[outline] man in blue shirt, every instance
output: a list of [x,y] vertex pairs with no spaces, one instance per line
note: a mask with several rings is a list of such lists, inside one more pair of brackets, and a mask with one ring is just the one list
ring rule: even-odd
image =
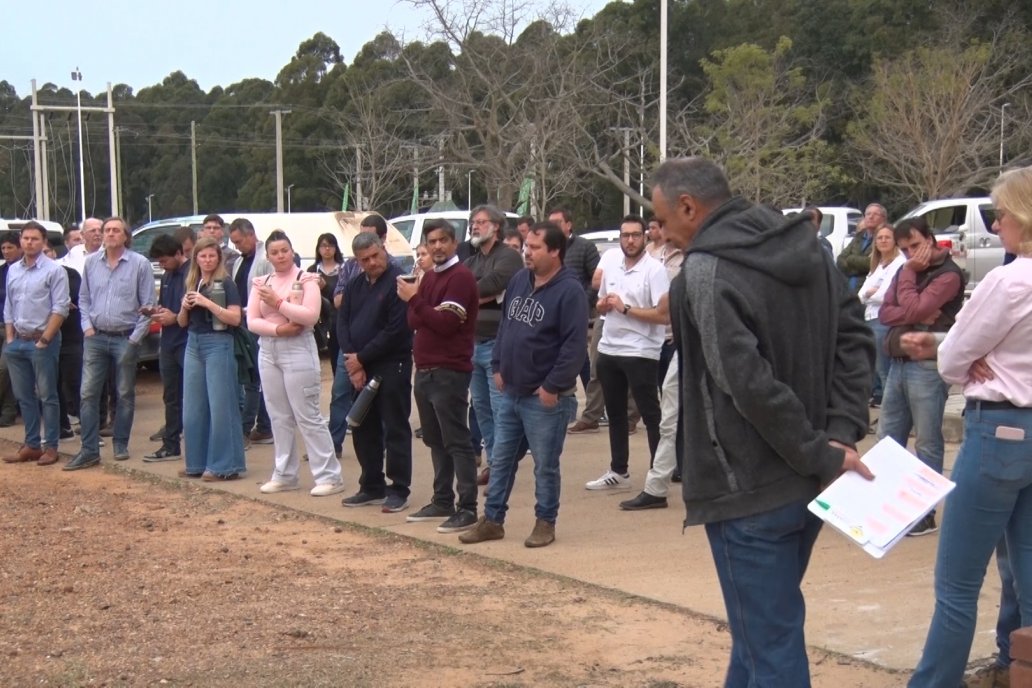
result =
[[[20,242],[23,253],[22,259],[12,264],[8,272],[4,309],[6,352],[13,389],[20,406],[25,425],[25,442],[16,455],[3,458],[8,463],[35,461],[40,465],[56,464],[60,425],[57,380],[58,359],[61,343],[60,327],[68,313],[70,299],[67,276],[63,267],[42,254],[46,239],[46,228],[35,222],[29,222],[21,230]],[[41,447],[40,426],[41,407],[45,432]]]
[[88,256],[84,264],[80,301],[81,322],[84,335],[84,350],[81,410],[82,449],[63,469],[77,470],[100,464],[99,447],[100,394],[110,370],[114,369],[118,398],[113,430],[114,460],[130,459],[128,444],[135,408],[135,382],[140,343],[149,330],[150,318],[141,311],[153,311],[155,298],[152,267],[147,259],[129,249],[131,235],[125,222],[120,216],[106,219],[102,226],[102,250]]
[[154,462],[176,460],[180,457],[180,438],[182,427],[183,376],[187,331],[178,324],[177,317],[185,292],[185,280],[190,265],[180,242],[170,235],[163,235],[156,238],[149,251],[150,258],[158,262],[165,272],[161,280],[157,309],[151,313],[151,320],[161,325],[162,329],[159,345],[159,364],[163,387],[163,400],[165,407],[165,421],[161,448],[144,456],[144,462]]

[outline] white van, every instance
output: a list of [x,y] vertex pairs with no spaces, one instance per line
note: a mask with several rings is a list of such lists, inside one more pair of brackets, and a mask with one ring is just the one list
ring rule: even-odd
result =
[[[820,231],[820,236],[826,238],[831,244],[833,251],[833,257],[837,258],[838,255],[855,234],[858,223],[863,217],[863,213],[857,208],[833,206],[817,206],[823,215]],[[781,211],[785,216],[801,212],[803,208],[786,208]]]
[[[361,220],[371,213],[339,212],[286,213],[219,213],[227,226],[235,219],[246,218],[253,224],[258,238],[264,240],[273,231],[279,229],[286,233],[301,261],[301,265],[304,269],[317,260],[316,249],[318,236],[324,233],[335,234],[342,253],[346,257],[351,256],[351,241],[358,232]],[[150,246],[158,235],[174,233],[179,227],[189,226],[199,235],[205,215],[193,215],[155,221],[142,226],[132,232],[132,250],[149,257]],[[412,254],[407,241],[399,232],[388,223],[387,252],[401,260],[403,267],[411,267]]]
[[[32,220],[42,225],[47,230],[47,241],[49,245],[55,249],[58,257],[63,256],[67,251],[64,245],[64,231],[61,224],[53,221],[41,220]],[[0,231],[18,231],[31,220],[4,219],[0,219]]]
[[[436,219],[443,219],[447,221],[454,227],[456,238],[460,243],[468,239],[468,230],[470,211],[466,210],[453,210],[449,211],[431,211],[426,213],[405,215],[396,217],[388,222],[395,227],[408,242],[413,251],[423,241],[423,225],[427,220]],[[506,217],[513,223],[519,217],[516,213],[506,212]]]

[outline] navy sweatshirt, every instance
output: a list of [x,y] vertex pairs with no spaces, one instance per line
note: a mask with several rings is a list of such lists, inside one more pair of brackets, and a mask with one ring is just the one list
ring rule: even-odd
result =
[[395,264],[389,263],[386,270],[374,283],[370,283],[364,272],[357,274],[345,287],[337,319],[337,335],[341,353],[356,353],[363,367],[369,368],[383,362],[406,360],[410,357],[412,348],[412,333],[406,322],[407,305],[397,295],[397,277],[403,273]]
[[502,317],[493,351],[492,371],[501,373],[504,384],[504,393],[519,396],[532,395],[539,386],[553,394],[573,392],[586,355],[588,311],[583,288],[573,271],[563,266],[545,285],[535,289],[533,271],[524,268],[513,276],[506,289]]

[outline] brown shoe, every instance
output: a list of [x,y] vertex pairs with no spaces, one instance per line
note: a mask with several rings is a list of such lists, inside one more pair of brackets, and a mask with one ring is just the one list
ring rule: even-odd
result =
[[255,429],[250,432],[249,437],[250,441],[254,444],[273,444],[273,436],[271,432],[262,432],[256,429]]
[[593,422],[588,422],[583,420],[579,420],[569,426],[567,432],[571,434],[594,433],[599,431],[599,425],[597,421]]
[[526,547],[531,548],[544,547],[554,542],[555,538],[555,525],[542,519],[537,519],[533,531],[524,543]]
[[477,478],[476,484],[479,486],[484,486],[488,485],[490,476],[490,468],[485,466],[480,472]]
[[4,457],[3,460],[6,463],[14,463],[33,462],[38,461],[44,452],[39,448],[33,448],[26,445],[22,445],[17,454],[13,456]]
[[628,435],[632,435],[636,434],[637,430],[637,425],[638,424],[634,423],[628,425]]
[[480,516],[473,528],[459,535],[460,542],[467,544],[472,544],[492,540],[498,540],[504,538],[504,528],[502,524],[488,520],[485,516]]
[[37,463],[40,466],[48,466],[57,463],[58,457],[57,449],[52,447],[48,447],[43,450],[42,455],[38,458]]

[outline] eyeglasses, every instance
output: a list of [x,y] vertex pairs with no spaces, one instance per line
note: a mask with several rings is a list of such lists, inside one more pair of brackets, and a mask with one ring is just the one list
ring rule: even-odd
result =
[[491,220],[485,220],[482,219],[478,220],[473,220],[472,225],[476,226],[480,226],[494,224]]
[[620,239],[635,239],[642,238],[645,234],[641,232],[635,232],[625,233],[621,232],[619,235]]

